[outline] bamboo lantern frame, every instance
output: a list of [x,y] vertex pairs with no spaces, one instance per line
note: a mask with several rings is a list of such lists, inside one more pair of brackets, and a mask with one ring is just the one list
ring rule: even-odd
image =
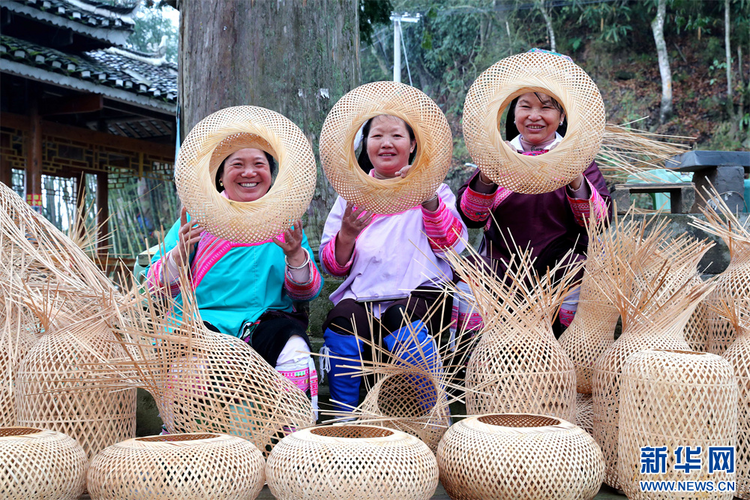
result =
[[262,489],[265,479],[265,460],[259,450],[247,440],[235,436],[195,433],[145,437],[130,439],[113,445],[100,452],[93,460],[87,474],[89,492],[93,500],[200,500],[204,499],[229,500],[251,500],[256,498]]
[[[618,452],[619,483],[629,499],[637,500],[654,498],[654,493],[641,491],[640,481],[733,481],[736,475],[722,470],[709,473],[708,448],[714,446],[726,447],[734,446],[737,436],[737,384],[731,364],[715,354],[687,351],[661,350],[647,350],[630,355],[623,366],[621,383]],[[642,474],[641,449],[645,446],[659,447],[666,446],[666,473]],[[676,468],[678,447],[699,447],[704,451],[699,469],[688,474]],[[731,500],[734,496],[733,492],[716,492],[700,497]],[[684,496],[678,493],[665,495],[660,498],[676,498]],[[684,449],[680,461],[683,465],[687,458]]]
[[452,500],[483,500],[509,498],[521,500],[593,499],[600,487],[604,476],[604,460],[600,449],[592,437],[580,428],[564,420],[543,415],[523,414],[488,414],[462,420],[453,425],[441,440],[437,455],[441,482]]
[[[201,120],[185,138],[175,164],[175,182],[180,199],[194,221],[202,226],[211,234],[225,240],[246,243],[256,243],[268,241],[282,233],[300,219],[307,209],[315,191],[317,171],[315,159],[310,142],[297,126],[281,114],[257,106],[237,106],[222,109]],[[255,201],[243,202],[228,200],[215,189],[215,177],[221,163],[228,155],[242,148],[256,148],[268,152],[277,159],[279,166],[278,175],[267,194]]]
[[336,425],[317,427],[298,431],[284,438],[274,449],[268,458],[266,466],[266,475],[270,492],[279,500],[297,500],[303,498],[310,500],[429,500],[437,489],[439,472],[435,456],[424,443],[415,437],[397,430],[365,425]]
[[[336,191],[344,199],[375,214],[395,214],[417,206],[433,196],[447,174],[451,164],[453,143],[451,130],[443,112],[431,98],[416,88],[398,82],[380,81],[362,85],[344,95],[333,107],[326,118],[320,134],[320,158],[326,177]],[[355,136],[366,121],[378,115],[390,115],[402,119],[413,128],[417,145],[417,153],[407,177],[384,180],[380,180],[365,174],[358,164],[354,149]]]
[[0,427],[0,495],[7,500],[26,500],[32,498],[53,498],[63,500],[76,500],[84,493],[86,471],[88,464],[85,451],[74,439],[62,433],[50,430],[28,427]]

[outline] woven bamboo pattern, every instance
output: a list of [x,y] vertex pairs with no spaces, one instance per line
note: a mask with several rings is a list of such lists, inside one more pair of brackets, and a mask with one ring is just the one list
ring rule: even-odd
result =
[[[113,388],[140,387],[149,391],[156,401],[161,418],[170,433],[205,433],[234,435],[247,439],[266,455],[283,436],[294,431],[315,424],[311,402],[302,391],[275,370],[245,342],[236,337],[208,330],[203,323],[184,267],[181,271],[181,305],[156,291],[142,297],[135,287],[128,296],[129,302],[118,311],[118,317],[111,320],[119,326],[117,340],[129,354],[116,360],[102,360],[97,367],[99,384]],[[163,313],[180,307],[181,317]]]
[[[194,221],[213,235],[226,240],[245,243],[259,243],[281,234],[305,213],[314,194],[317,173],[315,159],[310,143],[301,130],[287,118],[271,110],[254,106],[237,106],[222,109],[201,120],[185,138],[175,164],[175,181],[179,197]],[[230,154],[242,148],[257,148],[272,154],[279,164],[278,174],[268,193],[261,198],[251,202],[237,202],[226,199],[215,188],[215,176],[222,161]]]
[[[708,346],[709,328],[707,320],[709,312],[706,302],[702,301],[696,307],[695,311],[686,324],[684,331],[684,336],[686,341],[690,346],[693,351],[708,352]],[[702,279],[699,275],[693,278],[697,282]]]
[[584,430],[593,437],[593,396],[590,394],[576,393],[576,425]]
[[738,396],[737,415],[738,419],[735,462],[737,487],[734,495],[745,500],[750,500],[750,318],[747,314],[748,308],[748,299],[746,298],[730,303],[721,302],[718,310],[714,311],[730,322],[738,333],[737,340],[721,355],[732,365],[738,386]]
[[464,419],[451,426],[440,443],[437,456],[441,483],[452,500],[497,500],[511,498],[519,500],[593,499],[600,488],[604,474],[604,460],[600,449],[592,437],[580,428],[564,420],[541,415],[523,414],[490,414]]
[[[664,493],[642,492],[640,486],[642,480],[685,482],[690,481],[735,481],[735,474],[722,470],[709,473],[709,446],[726,447],[735,445],[737,426],[737,384],[731,364],[717,355],[690,351],[649,350],[632,354],[623,365],[620,399],[620,427],[618,453],[619,483],[630,500],[685,498],[683,493]],[[666,447],[666,473],[642,474],[641,450],[643,446]],[[701,461],[697,468],[688,474],[674,465],[687,463],[685,447],[701,448]],[[732,500],[734,493],[718,492],[690,495],[691,498],[712,498]]]
[[44,335],[25,356],[17,372],[16,389],[17,412],[19,425],[47,428],[65,433],[78,441],[91,459],[101,450],[115,443],[135,436],[136,412],[136,389],[115,390],[99,386],[93,379],[97,376],[89,371],[88,365],[99,361],[102,357],[106,359],[115,359],[127,356],[124,350],[116,341],[115,337],[103,321],[90,318]]
[[[339,195],[346,200],[377,214],[393,214],[412,208],[432,197],[444,179],[450,167],[452,154],[452,134],[444,114],[431,98],[416,88],[396,82],[380,81],[362,85],[347,93],[333,106],[323,125],[320,136],[320,152],[321,162],[327,179]],[[365,174],[358,165],[354,149],[354,138],[361,127],[367,120],[379,115],[389,115],[401,118],[413,128],[417,145],[417,153],[412,168],[407,177],[390,180],[379,180]]]
[[708,328],[708,339],[707,352],[722,355],[735,339],[737,333],[731,323],[716,312],[722,302],[730,302],[742,299],[750,295],[750,230],[738,220],[717,192],[712,188],[706,194],[710,202],[700,209],[706,220],[701,220],[693,217],[690,224],[712,235],[720,237],[728,247],[730,255],[730,262],[726,270],[717,276],[716,288],[705,300],[707,309],[705,318]]
[[648,349],[665,349],[690,350],[683,336],[684,327],[697,305],[712,289],[714,283],[693,281],[699,260],[711,245],[685,236],[681,236],[669,241],[663,251],[652,254],[651,258],[627,262],[617,260],[607,253],[588,257],[608,259],[606,264],[617,270],[610,275],[615,277],[608,288],[602,288],[608,294],[620,311],[623,324],[622,335],[594,363],[593,389],[594,410],[594,437],[602,448],[607,464],[605,483],[615,488],[620,488],[617,470],[617,444],[619,425],[620,380],[624,363],[631,354]]
[[[559,305],[572,284],[582,264],[578,263],[567,266],[559,263],[542,277],[538,276],[532,266],[530,250],[517,250],[508,266],[505,281],[499,281],[491,268],[479,257],[469,261],[451,251],[447,252],[446,259],[473,291],[484,326],[466,369],[466,406],[468,414],[501,413],[535,413],[555,416],[571,421],[575,421],[575,397],[576,391],[575,368],[565,352],[556,340],[552,331],[552,321]],[[553,279],[555,275],[560,275],[558,282]],[[470,254],[477,254],[469,247]]]
[[85,485],[85,476],[88,463],[85,452],[75,440],[64,434],[51,430],[27,427],[0,427],[0,497],[7,500],[49,499],[74,500],[84,493]]
[[310,500],[428,500],[435,492],[438,482],[438,466],[434,455],[425,444],[415,437],[396,430],[364,425],[338,425],[311,428],[298,431],[284,438],[269,455],[266,466],[266,475],[270,492],[279,500],[296,500],[304,498]]
[[107,448],[98,454],[92,462],[87,475],[87,486],[92,500],[201,500],[205,499],[230,500],[252,500],[259,495],[265,480],[265,461],[259,450],[251,442],[235,436],[215,434],[174,434],[130,439]]
[[0,427],[8,427],[16,425],[17,420],[15,400],[15,380],[18,367],[23,358],[40,337],[36,323],[27,311],[12,301],[3,299],[7,292],[7,282],[0,284],[0,303],[5,303],[1,306],[5,314],[0,320]]
[[[605,109],[598,87],[581,68],[567,58],[547,52],[528,52],[506,58],[496,63],[482,73],[469,88],[464,107],[463,134],[471,157],[484,174],[497,184],[518,193],[535,194],[553,191],[568,184],[589,166],[599,151],[605,128]],[[567,116],[568,128],[564,139],[555,149],[543,155],[535,156],[520,155],[504,142],[498,127],[502,113],[515,97],[531,91],[544,93],[556,99],[563,107]]]

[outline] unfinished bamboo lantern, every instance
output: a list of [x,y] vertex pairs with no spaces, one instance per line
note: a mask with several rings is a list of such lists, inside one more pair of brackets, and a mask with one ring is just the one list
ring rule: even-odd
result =
[[[623,366],[620,396],[620,425],[618,455],[619,484],[629,499],[655,499],[654,493],[641,491],[640,481],[735,481],[735,474],[722,470],[709,472],[709,447],[731,447],[735,446],[737,427],[737,384],[731,364],[717,355],[692,351],[648,350],[630,355]],[[666,447],[666,472],[646,475],[642,473],[642,450],[643,446]],[[702,449],[697,469],[688,474],[674,465],[687,463],[685,447]],[[699,498],[733,499],[734,492],[718,492],[701,494]],[[659,498],[685,498],[681,493],[662,494]]]
[[[535,194],[553,191],[568,184],[590,165],[599,151],[605,128],[605,108],[598,88],[588,75],[568,57],[545,51],[533,50],[503,59],[484,71],[471,86],[465,99],[463,129],[466,145],[473,160],[486,176],[499,185],[518,193]],[[544,93],[556,99],[564,107],[569,125],[565,137],[555,149],[543,155],[535,156],[520,155],[504,142],[513,138],[503,138],[498,128],[502,113],[515,97],[531,91]]]
[[364,425],[337,425],[311,428],[298,431],[284,438],[269,455],[266,466],[266,475],[270,492],[279,500],[296,500],[304,498],[310,500],[419,500],[428,500],[435,492],[438,482],[438,470],[436,458],[426,445],[415,437],[396,430]]
[[512,498],[518,500],[593,499],[600,488],[604,474],[604,460],[600,449],[592,437],[580,428],[564,420],[541,415],[523,414],[490,414],[464,419],[451,426],[439,444],[437,456],[441,483],[452,500],[488,500]]
[[382,425],[408,433],[424,441],[434,453],[442,436],[450,425],[450,412],[445,390],[439,385],[439,380],[424,373],[406,373],[388,375],[374,385],[361,405],[358,413],[363,420],[377,419],[383,421]]
[[15,397],[15,384],[16,374],[21,361],[39,338],[34,323],[13,304],[6,300],[6,314],[4,319],[0,321],[0,427],[8,427],[16,425],[17,421]]
[[83,447],[90,459],[103,449],[113,444],[135,436],[136,412],[136,388],[116,390],[98,385],[94,380],[100,377],[91,367],[100,365],[102,360],[126,358],[126,353],[104,322],[91,320],[76,323],[45,334],[28,353],[22,362],[17,374],[16,388],[18,421],[20,425],[47,428],[62,432],[76,439]]
[[[442,111],[431,98],[416,88],[398,82],[380,81],[362,85],[345,94],[333,107],[326,118],[320,134],[320,158],[327,179],[339,195],[344,199],[377,214],[394,214],[413,208],[433,196],[450,169],[453,144],[450,127]],[[417,154],[407,177],[387,180],[379,180],[366,174],[360,167],[355,156],[354,145],[355,136],[366,121],[378,115],[390,115],[400,118],[410,125],[414,132],[417,145]]]
[[86,453],[77,441],[62,433],[50,430],[30,427],[0,427],[0,498],[11,500],[45,499],[76,500],[84,493],[86,469],[88,464]]
[[476,300],[484,325],[477,345],[469,360],[466,371],[466,409],[469,414],[504,413],[534,413],[554,416],[570,421],[575,421],[575,398],[576,390],[575,367],[552,333],[552,319],[562,299],[580,270],[581,264],[566,265],[559,263],[541,278],[533,268],[529,250],[519,250],[508,264],[507,279],[499,281],[495,273],[481,258],[465,259],[450,251],[446,252],[446,258],[458,274],[469,286]]
[[[250,106],[236,106],[219,110],[200,121],[190,132],[182,143],[175,165],[175,181],[179,197],[193,219],[213,235],[228,241],[247,243],[264,242],[282,233],[305,213],[314,194],[317,174],[315,159],[310,143],[300,128],[280,114],[262,107]],[[279,163],[279,171],[270,190],[260,199],[250,202],[239,202],[228,200],[215,189],[215,177],[221,163],[228,155],[242,148],[257,148],[272,154]]]
[[144,437],[127,440],[109,447],[99,453],[92,462],[87,475],[89,492],[93,500],[195,500],[208,499],[231,500],[249,500],[258,497],[265,480],[265,461],[259,450],[249,441],[235,436],[197,433]]

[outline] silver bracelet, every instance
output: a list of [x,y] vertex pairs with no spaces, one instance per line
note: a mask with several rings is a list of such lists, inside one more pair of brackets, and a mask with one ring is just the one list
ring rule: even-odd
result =
[[285,263],[288,268],[297,270],[302,269],[308,266],[310,262],[310,255],[309,253],[306,249],[302,248],[306,255],[306,258],[303,264],[299,266],[293,266],[289,264],[286,254],[284,258],[285,259]]

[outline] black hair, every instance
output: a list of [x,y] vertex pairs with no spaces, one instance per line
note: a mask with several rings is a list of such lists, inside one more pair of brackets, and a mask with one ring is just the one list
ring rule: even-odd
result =
[[[215,182],[215,187],[217,191],[222,192],[224,189],[220,183],[223,175],[225,164],[227,160],[235,151],[223,159],[216,173]],[[271,175],[274,176],[276,169],[276,162],[274,158],[269,152],[263,151],[268,162]]]
[[[367,139],[371,127],[371,123],[375,116],[366,121],[362,128],[362,148],[357,160],[360,167],[367,175],[372,170],[373,166],[367,153]],[[415,136],[412,128],[405,120],[404,123],[409,135],[410,141],[415,141]],[[414,151],[411,152],[408,159],[408,163],[411,164],[417,153],[417,148],[415,144]],[[377,115],[380,116],[393,116],[391,115]]]
[[[506,119],[505,141],[510,141],[520,134],[520,133],[515,124],[515,109],[520,96],[514,98],[508,107],[508,113]],[[557,128],[557,132],[562,136],[565,136],[568,124],[567,121],[567,114],[565,114],[562,125]],[[566,113],[561,104],[552,96],[547,96],[552,100],[552,105],[562,113]],[[533,93],[539,98],[540,102],[544,102],[537,91]]]

